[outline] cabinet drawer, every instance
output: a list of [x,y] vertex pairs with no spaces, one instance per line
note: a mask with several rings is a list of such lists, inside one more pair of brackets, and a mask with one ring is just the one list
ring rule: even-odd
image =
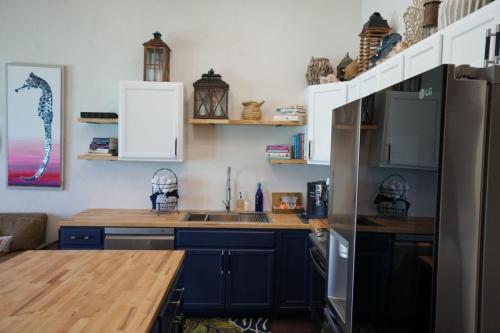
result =
[[87,248],[92,249],[101,249],[103,246],[103,228],[96,228],[64,227],[59,230],[60,249],[83,249]]
[[176,237],[177,248],[183,248],[187,247],[192,248],[202,247],[231,248],[273,248],[275,245],[275,231],[248,231],[204,230],[178,230]]
[[[158,318],[159,327],[158,332],[161,333],[166,333],[177,332],[178,325],[180,320],[182,320],[183,313],[184,293],[185,289],[181,285],[179,278],[181,274],[178,274],[172,286],[172,288],[165,301],[160,311]],[[183,268],[181,268],[180,273]]]

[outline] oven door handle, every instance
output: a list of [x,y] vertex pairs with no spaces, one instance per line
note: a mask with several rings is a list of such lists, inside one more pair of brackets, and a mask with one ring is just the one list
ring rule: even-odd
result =
[[313,248],[310,248],[309,251],[311,261],[314,267],[323,278],[325,279],[327,278],[325,270],[324,270],[318,262],[314,253],[314,252]]

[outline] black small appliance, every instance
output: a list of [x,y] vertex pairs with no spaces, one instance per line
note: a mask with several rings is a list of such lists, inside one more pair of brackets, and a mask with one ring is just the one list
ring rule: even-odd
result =
[[328,187],[326,181],[307,182],[307,203],[306,218],[327,218],[328,210]]

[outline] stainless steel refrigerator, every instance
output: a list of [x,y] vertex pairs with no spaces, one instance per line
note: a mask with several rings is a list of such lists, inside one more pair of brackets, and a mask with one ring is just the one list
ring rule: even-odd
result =
[[[443,65],[335,110],[333,119],[331,178],[333,183],[329,206],[329,240],[327,302],[325,312],[333,332],[387,333],[394,332],[451,332],[455,333],[486,332],[500,332],[500,314],[498,306],[500,299],[500,66],[478,69],[462,66]],[[408,180],[409,194],[407,216],[387,218],[374,201],[381,181],[386,177],[397,174]]]

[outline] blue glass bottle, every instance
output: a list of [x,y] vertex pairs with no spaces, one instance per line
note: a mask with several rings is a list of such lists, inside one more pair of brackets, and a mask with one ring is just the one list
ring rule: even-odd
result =
[[263,212],[263,195],[261,187],[261,183],[259,181],[258,186],[255,196],[255,211],[258,212]]

